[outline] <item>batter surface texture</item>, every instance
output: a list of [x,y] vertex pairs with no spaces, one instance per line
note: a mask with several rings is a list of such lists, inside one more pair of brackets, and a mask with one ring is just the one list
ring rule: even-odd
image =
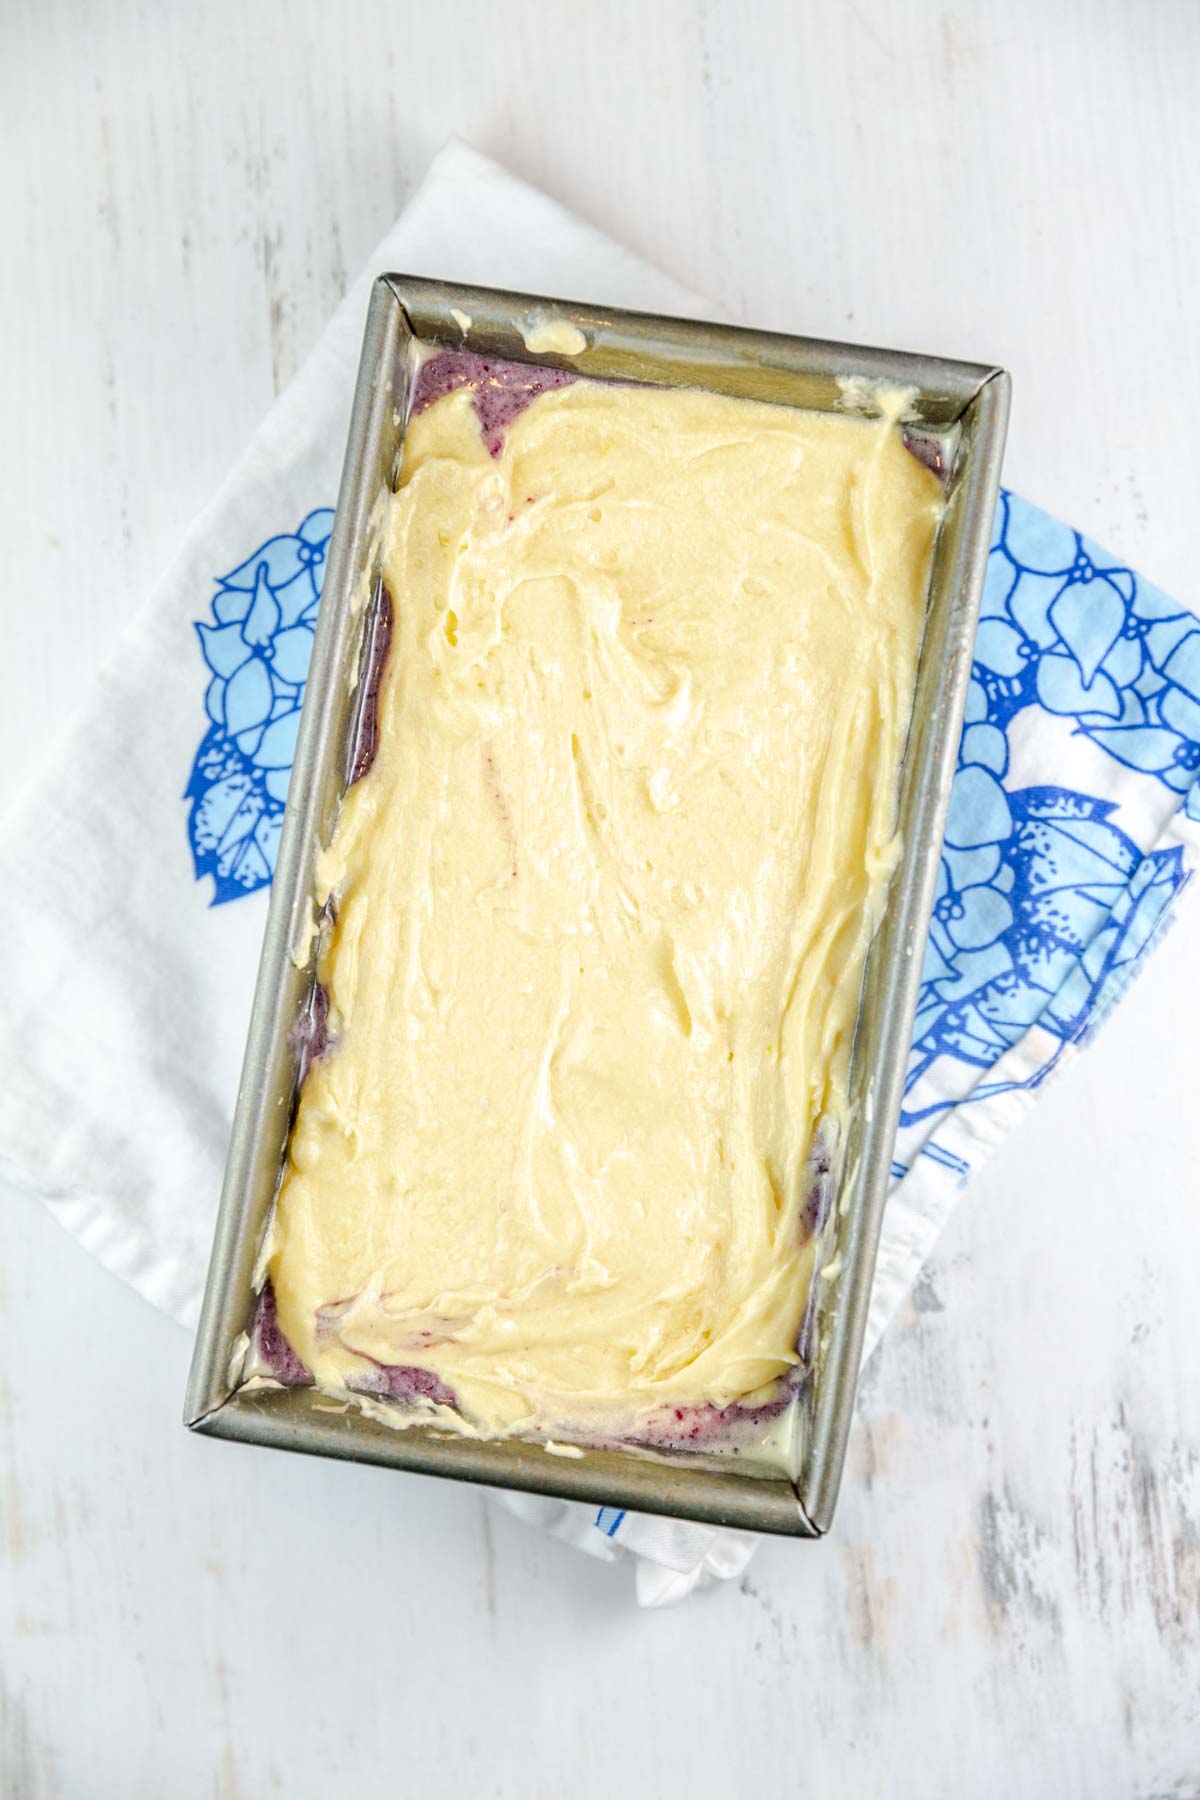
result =
[[385,563],[393,617],[373,766],[347,795],[322,871],[337,908],[320,967],[329,998],[328,1044],[306,1075],[277,1211],[270,1268],[280,1331],[320,1385],[395,1402],[396,1422],[430,1416],[467,1433],[670,1438],[672,1421],[768,1401],[793,1367],[812,1266],[810,1193],[844,1116],[849,1058],[864,959],[896,859],[895,804],[942,489],[904,446],[895,421],[824,415],[703,394],[554,378],[546,388],[461,356],[457,370],[427,365],[407,434]]

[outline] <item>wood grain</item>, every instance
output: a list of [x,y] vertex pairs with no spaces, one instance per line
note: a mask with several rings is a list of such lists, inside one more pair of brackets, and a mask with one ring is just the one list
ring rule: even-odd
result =
[[[184,1334],[113,1281],[21,1195],[0,1216],[0,1794],[89,1800],[283,1794],[702,1795],[779,1787],[865,1796],[1197,1796],[1200,1788],[1200,1331],[1195,1304],[1200,1186],[1196,1107],[1200,919],[1184,917],[1110,1030],[972,1187],[904,1314],[869,1367],[838,1525],[824,1546],[766,1544],[742,1584],[658,1616],[633,1611],[628,1573],[593,1565],[449,1486],[188,1439],[177,1424],[188,1352]],[[397,0],[339,8],[298,0],[166,9],[147,0],[6,0],[0,25],[1,325],[6,348],[5,583],[0,600],[0,800],[47,755],[128,615],[448,133],[459,131],[747,321],[998,359],[1015,372],[1009,482],[1089,530],[1195,606],[1197,350],[1200,10],[1190,4],[862,4],[601,0],[574,7],[461,5],[429,49],[428,10]]]

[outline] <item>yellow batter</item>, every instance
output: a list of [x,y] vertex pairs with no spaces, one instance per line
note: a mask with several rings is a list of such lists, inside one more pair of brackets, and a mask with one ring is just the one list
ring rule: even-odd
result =
[[895,860],[894,806],[941,495],[938,483],[904,448],[894,422],[821,415],[705,395],[582,382],[537,397],[489,456],[468,392],[451,393],[410,422],[385,565],[396,621],[381,695],[378,760],[345,801],[323,872],[340,901],[323,960],[333,1043],[304,1086],[275,1224],[271,1270],[282,1331],[324,1387],[384,1380],[378,1365],[405,1370],[393,1392],[424,1391],[395,1421],[428,1416],[478,1435],[635,1432],[681,1406],[758,1397],[793,1365],[812,1261],[803,1218],[815,1124],[842,1115],[862,965]]

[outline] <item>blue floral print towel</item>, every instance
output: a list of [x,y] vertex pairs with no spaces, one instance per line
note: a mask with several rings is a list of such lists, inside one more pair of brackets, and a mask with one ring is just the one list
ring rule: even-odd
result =
[[295,531],[278,533],[256,547],[243,564],[216,579],[210,615],[195,624],[209,679],[203,696],[206,726],[184,795],[190,803],[189,832],[197,880],[211,876],[213,905],[236,899],[270,884],[289,781],[334,511],[326,505],[310,511]]
[[959,1189],[1047,1078],[1093,1033],[1143,962],[1200,861],[1200,619],[1089,540],[1012,493],[1004,492],[996,516],[966,714],[924,966],[869,1335],[874,1344],[894,1303],[892,1296],[944,1224],[949,1190]]
[[[105,1264],[184,1322],[196,1317],[321,587],[367,294],[374,275],[385,267],[700,317],[712,309],[462,144],[442,154],[222,488],[188,533],[176,564],[122,644],[56,765],[40,773],[0,846],[0,879],[11,896],[6,1004],[0,1012],[0,1170],[47,1202]],[[1070,528],[1007,492],[998,511],[957,776],[944,847],[868,1333],[869,1351],[907,1290],[972,1172],[1105,1016],[1148,954],[1200,860],[1200,620]],[[750,1547],[733,1534],[518,1498],[513,1509],[598,1556],[636,1558],[640,1600],[659,1605],[743,1567]]]

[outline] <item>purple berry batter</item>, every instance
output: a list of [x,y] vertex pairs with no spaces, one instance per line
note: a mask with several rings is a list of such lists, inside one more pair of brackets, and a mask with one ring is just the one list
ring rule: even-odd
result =
[[914,428],[904,427],[901,434],[905,448],[940,481],[945,479],[947,470],[944,445],[938,437]]
[[809,1184],[802,1216],[802,1226],[806,1242],[822,1230],[827,1216],[832,1186],[832,1151],[826,1134],[819,1130],[809,1164],[810,1172]]
[[356,783],[371,769],[378,749],[378,698],[391,640],[394,615],[392,599],[385,585],[381,580],[371,620],[367,628],[362,685],[362,694],[350,764],[350,786]]
[[352,1378],[347,1385],[356,1391],[411,1403],[418,1399],[424,1399],[439,1405],[455,1407],[457,1403],[453,1391],[432,1371],[412,1366],[376,1364],[372,1370]]
[[305,1010],[296,1021],[291,1034],[298,1056],[297,1086],[302,1088],[312,1065],[324,1054],[328,1046],[328,1016],[329,1002],[327,990],[320,982],[316,982]]
[[415,415],[456,389],[469,388],[485,446],[494,459],[502,452],[507,428],[539,394],[571,384],[577,377],[571,372],[483,357],[468,351],[444,351],[430,357],[419,368],[410,411]]
[[267,1365],[275,1379],[285,1386],[309,1385],[312,1381],[311,1372],[289,1344],[278,1323],[273,1285],[268,1278],[260,1293],[251,1331],[252,1349],[259,1360]]

